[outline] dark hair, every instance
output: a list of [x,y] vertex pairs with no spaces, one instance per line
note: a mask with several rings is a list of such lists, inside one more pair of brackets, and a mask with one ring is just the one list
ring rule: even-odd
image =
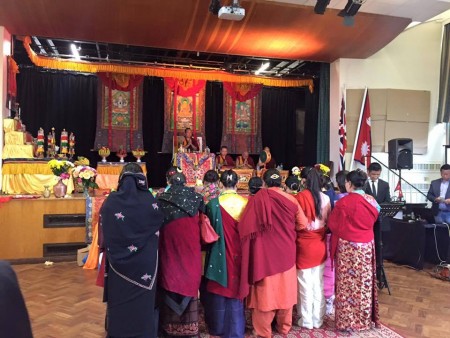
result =
[[298,191],[300,186],[300,182],[298,178],[295,176],[291,175],[286,179],[285,184],[289,189],[296,192]]
[[377,171],[381,171],[382,169],[381,165],[379,163],[375,162],[374,162],[370,164],[368,168],[368,172]]
[[186,182],[186,178],[184,174],[180,173],[176,173],[170,177],[169,182],[171,185],[178,186],[183,186]]
[[363,171],[359,169],[352,171],[347,174],[346,179],[349,182],[356,188],[362,188],[366,182],[367,180],[367,174]]
[[203,182],[211,183],[215,183],[215,182],[219,181],[219,177],[218,173],[214,170],[208,170],[205,174],[203,178]]
[[224,149],[224,148],[228,150],[228,147],[224,145],[220,147],[220,150]]
[[446,170],[450,170],[450,165],[449,164],[445,164],[441,166],[440,171]]
[[346,177],[349,172],[346,170],[341,170],[343,171],[339,171],[336,175],[336,181],[340,192],[342,193],[346,193],[346,186],[345,188]]
[[124,174],[125,172],[134,173],[143,173],[143,171],[140,165],[134,162],[130,162],[132,163],[127,163],[127,164],[123,166],[120,176]]
[[256,176],[251,178],[250,179],[248,183],[249,189],[250,194],[253,195],[257,193],[261,188],[263,184],[263,182],[261,178]]
[[166,172],[166,180],[169,181],[170,181],[170,178],[175,174],[180,172],[182,170],[175,166],[173,166],[169,168]]
[[300,175],[300,176],[302,179],[306,179],[308,175],[309,172],[314,169],[314,168],[310,166],[305,166],[307,167],[302,168]]
[[238,176],[236,172],[230,169],[223,172],[222,173],[220,179],[221,182],[225,188],[228,188],[235,187],[238,181]]
[[277,169],[268,169],[264,174],[263,179],[265,183],[268,187],[280,187],[281,185],[282,179],[280,173]]
[[191,130],[191,128],[187,127],[189,128],[185,128],[185,132],[184,130],[185,134],[188,130]]
[[321,178],[319,172],[316,170],[310,170],[310,171],[307,176],[306,183],[306,188],[310,191],[312,195],[314,200],[316,216],[318,219],[322,219],[321,210],[321,189],[322,187],[321,182]]

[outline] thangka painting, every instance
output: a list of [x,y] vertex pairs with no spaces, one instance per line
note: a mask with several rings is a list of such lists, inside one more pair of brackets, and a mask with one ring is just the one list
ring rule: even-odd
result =
[[109,73],[98,73],[99,80],[98,89],[97,128],[94,148],[99,149],[104,146],[109,148],[112,152],[116,152],[121,149],[125,150],[129,152],[138,148],[143,149],[142,124],[142,87],[143,77],[130,75]]
[[257,153],[262,149],[261,126],[261,108],[262,94],[261,96],[262,85],[256,84],[245,84],[224,82],[224,91],[223,128],[221,145],[227,146],[230,153],[241,154],[245,151],[252,153]]
[[194,80],[171,78],[164,78],[164,98],[165,102],[164,111],[164,135],[162,148],[162,152],[171,153],[178,147],[180,138],[183,136],[186,128],[191,128],[193,132],[193,137],[203,137],[203,144],[206,144],[205,138],[205,87],[206,81],[202,80]]

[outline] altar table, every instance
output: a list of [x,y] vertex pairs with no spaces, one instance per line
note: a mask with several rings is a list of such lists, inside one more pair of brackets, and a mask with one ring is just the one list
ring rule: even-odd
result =
[[[48,165],[48,161],[5,161],[2,168],[2,191],[7,194],[40,194],[45,190],[44,186],[49,186],[51,191],[53,186],[58,182],[58,178],[54,176]],[[70,193],[74,190],[73,179],[63,180],[63,181],[67,186],[67,192]]]
[[[128,162],[97,162],[97,173],[96,182],[100,189],[115,189],[117,188],[119,176],[123,168]],[[147,173],[146,164],[147,163],[143,162],[138,163],[141,167],[145,176]]]
[[215,154],[197,153],[177,153],[176,158],[176,162],[177,166],[181,169],[187,180],[186,184],[190,186],[195,185],[197,180],[203,181],[203,177],[208,170],[215,170]]

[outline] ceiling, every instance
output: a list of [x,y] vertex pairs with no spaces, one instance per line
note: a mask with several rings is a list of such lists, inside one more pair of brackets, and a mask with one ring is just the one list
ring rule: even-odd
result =
[[[347,0],[331,0],[324,15],[316,15],[313,10],[316,0],[240,0],[241,5],[247,11],[244,20],[237,22],[221,20],[207,11],[211,0],[95,0],[64,1],[44,0],[2,0],[0,7],[0,24],[6,27],[11,34],[33,36],[32,47],[38,54],[54,57],[71,57],[70,44],[75,41],[84,60],[94,61],[122,62],[166,65],[185,64],[208,68],[219,68],[236,72],[252,72],[269,58],[272,64],[265,75],[290,76],[315,76],[318,70],[316,62],[331,62],[340,58],[367,58],[389,43],[413,21],[424,21],[450,8],[450,0],[366,0],[355,17],[354,25],[350,27],[343,24],[343,18],[337,15],[346,5]],[[229,5],[232,0],[221,0],[223,5]],[[22,49],[17,48],[18,52],[24,54]]]

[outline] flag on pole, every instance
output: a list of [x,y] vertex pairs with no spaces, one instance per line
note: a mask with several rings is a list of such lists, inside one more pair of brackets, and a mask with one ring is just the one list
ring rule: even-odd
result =
[[340,117],[339,128],[339,136],[340,140],[339,145],[339,152],[340,156],[339,165],[339,171],[344,170],[345,168],[345,155],[347,148],[346,122],[346,112],[344,96],[342,96],[341,105]]
[[398,193],[398,201],[403,201],[403,194],[401,186],[401,181],[400,178],[394,190],[394,195],[397,191]]
[[370,105],[368,91],[364,99],[362,117],[360,120],[359,133],[355,145],[354,160],[359,162],[367,168],[371,162],[371,122]]

